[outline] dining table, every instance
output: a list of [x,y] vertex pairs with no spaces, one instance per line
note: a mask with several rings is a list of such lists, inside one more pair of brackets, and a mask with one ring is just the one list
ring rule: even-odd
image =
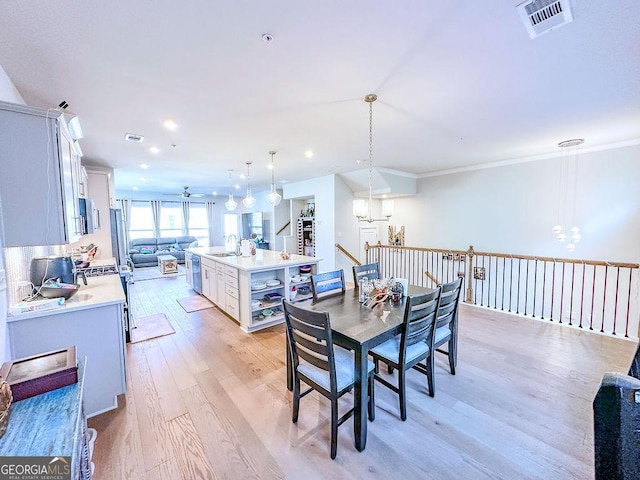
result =
[[[308,300],[295,305],[314,311],[329,313],[333,343],[354,352],[355,383],[354,388],[354,428],[355,446],[358,451],[362,451],[366,448],[367,426],[367,379],[368,353],[370,349],[401,333],[406,300],[406,295],[396,302],[388,300],[371,307],[359,302],[358,290],[350,289],[344,293],[315,302]],[[287,386],[289,390],[293,389],[290,353],[287,353]],[[427,288],[409,285],[407,294],[411,295],[431,291]]]

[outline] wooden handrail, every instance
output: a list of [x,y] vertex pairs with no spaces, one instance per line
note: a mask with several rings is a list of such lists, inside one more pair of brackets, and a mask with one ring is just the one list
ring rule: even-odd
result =
[[[558,262],[583,265],[604,266],[625,268],[640,269],[640,264],[610,261],[602,261],[578,259],[571,259],[552,257],[537,256],[510,254],[495,253],[489,252],[479,252],[474,250],[472,255],[479,256],[491,256],[499,258],[515,259],[551,262]],[[368,248],[381,248],[393,250],[402,250],[441,253],[468,254],[468,251],[417,247],[413,247],[386,245],[379,244],[371,245]]]
[[434,277],[429,271],[425,271],[424,274],[435,284],[437,285],[441,282],[438,282],[437,278]]
[[353,261],[355,265],[361,265],[361,262],[358,260],[352,255],[341,245],[337,243],[335,245],[337,249],[345,255],[352,261]]
[[291,223],[290,219],[286,224],[277,231],[275,235],[277,236],[278,235],[291,224]]

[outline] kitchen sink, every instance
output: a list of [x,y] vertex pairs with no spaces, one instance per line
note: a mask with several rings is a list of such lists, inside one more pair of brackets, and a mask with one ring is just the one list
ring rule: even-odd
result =
[[237,255],[233,252],[220,252],[216,253],[212,253],[211,255],[215,257],[224,257],[235,256]]

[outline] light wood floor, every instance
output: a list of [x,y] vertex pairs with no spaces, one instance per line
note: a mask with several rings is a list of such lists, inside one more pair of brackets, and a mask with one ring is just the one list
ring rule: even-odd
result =
[[[128,392],[119,398],[120,408],[88,420],[98,432],[94,456],[96,480],[115,479],[339,479],[581,479],[593,478],[592,401],[605,371],[626,371],[635,350],[635,343],[466,306],[461,309],[458,373],[451,377],[442,358],[437,362],[435,399],[426,395],[426,378],[416,371],[409,375],[408,421],[400,421],[396,395],[377,383],[376,388],[376,420],[369,425],[366,451],[357,453],[353,444],[353,424],[350,419],[339,430],[338,456],[333,462],[329,455],[329,404],[314,393],[302,399],[299,423],[291,424],[291,395],[285,384],[283,325],[252,334],[244,334],[234,322],[214,308],[186,314],[175,299],[193,295],[182,276],[137,282],[132,288],[134,310],[140,316],[164,312],[176,329],[175,334],[127,346]],[[341,408],[346,409],[352,396],[346,395]]]

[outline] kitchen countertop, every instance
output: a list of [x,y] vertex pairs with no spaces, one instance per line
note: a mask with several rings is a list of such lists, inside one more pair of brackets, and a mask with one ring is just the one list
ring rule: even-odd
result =
[[[109,305],[113,304],[124,303],[125,297],[119,274],[111,274],[109,275],[98,276],[86,278],[88,285],[85,286],[81,279],[79,282],[81,286],[78,292],[61,306],[45,310],[7,315],[7,322],[10,322],[46,316]],[[96,265],[100,262],[95,261]]]
[[290,254],[289,260],[283,260],[280,256],[280,252],[269,250],[257,249],[256,254],[246,257],[233,255],[229,256],[223,256],[215,255],[224,252],[220,247],[194,247],[186,250],[206,258],[246,271],[252,271],[317,263],[321,260],[319,258],[294,254]]

